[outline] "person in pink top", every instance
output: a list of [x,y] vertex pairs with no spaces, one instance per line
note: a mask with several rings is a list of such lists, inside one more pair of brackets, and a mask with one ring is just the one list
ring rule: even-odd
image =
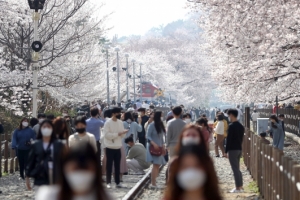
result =
[[212,129],[209,127],[207,119],[203,118],[201,118],[197,120],[196,123],[198,125],[202,127],[202,133],[206,143],[209,144],[211,142],[213,137],[212,136]]

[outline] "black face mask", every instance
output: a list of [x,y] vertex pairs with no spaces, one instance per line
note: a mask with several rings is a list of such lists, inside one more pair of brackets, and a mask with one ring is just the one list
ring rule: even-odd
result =
[[84,128],[77,129],[76,127],[76,131],[80,134],[81,134],[85,133],[86,129]]
[[116,116],[117,119],[121,119],[121,114],[119,114],[117,115]]

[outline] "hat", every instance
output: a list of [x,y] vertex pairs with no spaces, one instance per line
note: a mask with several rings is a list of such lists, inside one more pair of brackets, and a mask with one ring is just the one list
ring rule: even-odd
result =
[[266,137],[267,135],[267,133],[265,132],[263,132],[259,134],[261,137]]

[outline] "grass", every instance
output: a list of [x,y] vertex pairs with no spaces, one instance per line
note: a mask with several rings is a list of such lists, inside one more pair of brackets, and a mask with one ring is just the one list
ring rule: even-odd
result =
[[2,176],[8,176],[9,174],[10,173],[2,172]]
[[253,193],[259,194],[259,189],[257,183],[254,181],[250,182],[245,188],[245,190],[250,192]]

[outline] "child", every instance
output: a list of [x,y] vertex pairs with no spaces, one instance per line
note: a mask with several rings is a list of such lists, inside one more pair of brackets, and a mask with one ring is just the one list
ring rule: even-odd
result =
[[266,139],[267,134],[265,133],[267,132],[264,132],[259,134],[262,142],[265,144],[269,145],[270,143],[270,141]]

